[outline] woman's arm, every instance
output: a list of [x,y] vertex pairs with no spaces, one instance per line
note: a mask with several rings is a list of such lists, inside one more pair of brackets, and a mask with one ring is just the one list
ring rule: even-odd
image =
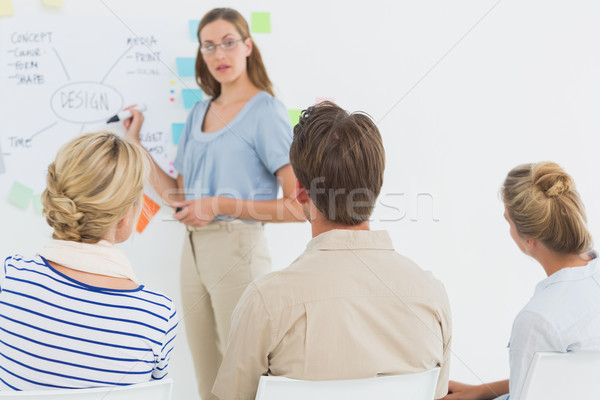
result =
[[200,227],[209,223],[218,215],[228,215],[237,218],[261,222],[305,222],[306,218],[300,205],[296,202],[295,193],[296,179],[292,167],[288,164],[276,171],[276,175],[282,187],[283,197],[279,199],[262,201],[234,199],[225,197],[207,197],[193,200],[176,202],[172,206],[185,208],[177,214],[173,217],[190,226]]
[[[155,190],[166,203],[170,205],[175,202],[184,200],[184,195],[182,190],[183,186],[181,176],[177,179],[173,178],[163,171],[149,153],[148,154],[151,161],[150,182]],[[141,146],[140,137],[140,133],[144,118],[143,114],[134,108],[128,107],[132,114],[132,118],[124,121],[124,125],[127,130],[125,135],[126,139]]]
[[449,394],[440,400],[492,400],[501,395],[509,393],[509,380],[504,380],[495,382],[478,385],[469,385],[453,381],[449,381]]

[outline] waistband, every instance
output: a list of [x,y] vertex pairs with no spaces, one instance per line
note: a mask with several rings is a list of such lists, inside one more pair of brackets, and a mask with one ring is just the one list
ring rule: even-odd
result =
[[250,229],[253,230],[262,230],[264,225],[263,223],[255,222],[248,222],[243,220],[237,219],[233,219],[229,220],[217,220],[213,221],[206,225],[202,227],[193,227],[187,226],[186,228],[188,232],[197,233],[208,232],[221,231],[221,230],[229,232],[236,230]]

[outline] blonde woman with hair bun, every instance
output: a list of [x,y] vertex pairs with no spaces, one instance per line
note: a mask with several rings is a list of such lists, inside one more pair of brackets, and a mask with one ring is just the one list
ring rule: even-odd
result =
[[519,400],[527,373],[535,353],[543,351],[563,352],[600,351],[600,267],[596,251],[592,251],[592,239],[587,227],[585,210],[572,178],[557,164],[550,162],[519,165],[508,173],[501,191],[505,209],[504,216],[509,224],[511,236],[521,251],[538,261],[548,277],[537,285],[533,296],[514,321],[509,345],[510,379],[481,385],[468,385],[451,381],[449,385],[449,395],[443,398],[447,400],[466,399],[502,399]]
[[177,324],[175,307],[170,299],[139,284],[131,266],[125,256],[115,245],[129,239],[142,207],[142,195],[149,168],[146,153],[142,148],[107,131],[82,135],[63,146],[48,168],[46,188],[42,195],[43,212],[49,225],[53,228],[53,239],[33,259],[16,255],[6,258],[0,274],[0,391],[90,387],[134,384],[166,377]]

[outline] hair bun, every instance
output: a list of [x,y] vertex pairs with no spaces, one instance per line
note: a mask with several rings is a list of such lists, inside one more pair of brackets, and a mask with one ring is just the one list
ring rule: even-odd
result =
[[56,167],[53,162],[48,168],[48,184],[42,195],[41,200],[44,208],[43,212],[49,225],[55,229],[56,239],[78,241],[81,236],[79,232],[82,218],[84,218],[84,214],[78,208],[77,204],[69,197],[64,194],[60,184],[56,182]]
[[55,232],[60,232],[55,239],[64,240],[79,241],[81,237],[80,233],[81,221],[84,217],[84,213],[79,211],[75,202],[70,198],[63,196],[55,196],[47,190],[43,192],[42,200],[44,207],[44,214],[49,225],[55,229]]
[[545,162],[534,165],[532,172],[532,178],[535,186],[547,196],[547,197],[552,198],[560,196],[571,191],[573,184],[572,178],[559,166],[557,164],[550,162]]

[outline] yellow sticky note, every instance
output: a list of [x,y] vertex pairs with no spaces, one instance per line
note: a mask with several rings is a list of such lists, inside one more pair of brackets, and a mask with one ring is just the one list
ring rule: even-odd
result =
[[13,10],[12,1],[10,0],[0,0],[0,16],[8,16],[13,15],[14,11]]
[[44,5],[53,6],[64,6],[64,4],[63,0],[42,0],[42,2]]

